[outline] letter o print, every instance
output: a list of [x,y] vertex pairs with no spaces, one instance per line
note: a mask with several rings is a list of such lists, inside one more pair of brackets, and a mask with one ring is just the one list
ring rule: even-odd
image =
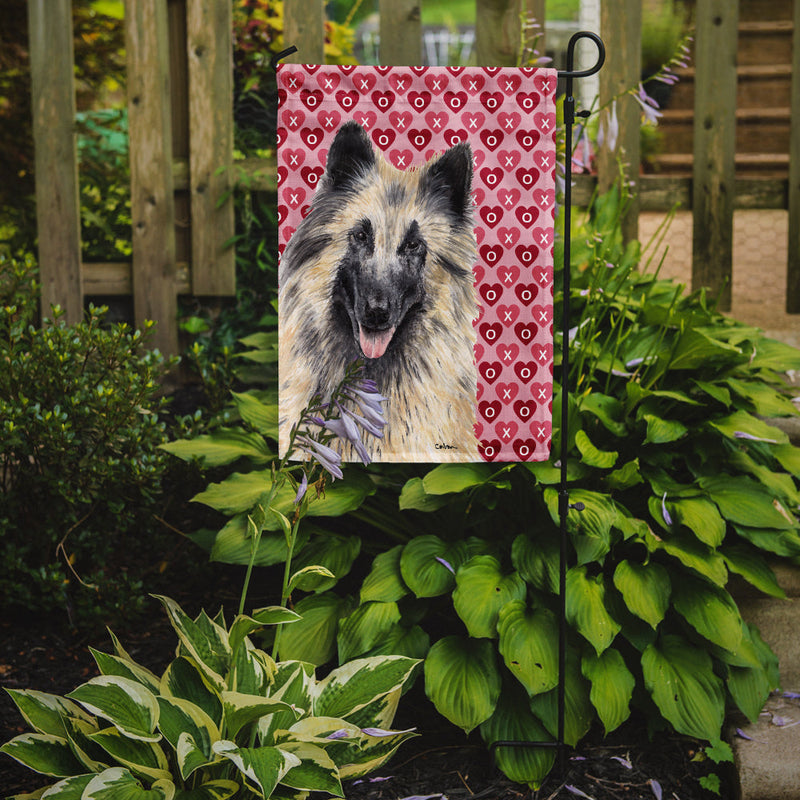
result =
[[379,146],[384,147],[388,147],[391,141],[387,133],[382,133],[377,136]]
[[426,143],[426,139],[422,133],[419,133],[415,135],[413,142],[418,147],[424,147]]
[[518,373],[522,380],[527,381],[532,377],[530,367],[521,367]]
[[493,419],[496,415],[496,411],[495,411],[494,407],[490,406],[488,407],[487,407],[484,413],[484,416],[489,420]]
[[309,132],[306,137],[306,141],[309,147],[314,148],[319,142],[319,138],[317,134],[313,132]]
[[484,448],[484,452],[486,457],[490,460],[495,457],[496,453],[495,449],[493,445],[487,444]]
[[388,96],[384,95],[380,95],[377,99],[377,105],[381,108],[386,108],[389,104],[389,100]]
[[490,134],[486,136],[485,142],[486,146],[492,149],[498,145],[498,141],[497,136],[493,134]]
[[530,290],[526,288],[520,294],[520,299],[526,303],[530,302],[533,298],[532,294]]
[[488,366],[484,371],[484,375],[486,379],[491,382],[497,377],[497,371],[494,367]]
[[489,303],[493,303],[498,297],[497,292],[493,289],[488,289],[485,294],[485,298]]
[[518,447],[518,453],[521,457],[525,458],[530,455],[530,449],[527,444],[523,444]]
[[412,104],[417,108],[424,108],[426,104],[424,97],[420,95],[416,95],[412,100]]
[[533,147],[534,143],[534,138],[529,134],[524,135],[521,140],[524,147]]
[[485,337],[487,341],[492,342],[496,340],[498,333],[492,328],[488,328],[485,333]]
[[522,418],[526,418],[530,416],[530,408],[526,405],[524,405],[520,407],[519,412],[519,416]]
[[486,220],[488,224],[493,226],[498,220],[498,216],[495,211],[491,211],[486,214]]
[[533,221],[533,215],[530,211],[526,211],[521,214],[521,221],[525,224],[531,224]]
[[532,336],[530,329],[525,327],[520,330],[520,338],[526,342],[530,340]]

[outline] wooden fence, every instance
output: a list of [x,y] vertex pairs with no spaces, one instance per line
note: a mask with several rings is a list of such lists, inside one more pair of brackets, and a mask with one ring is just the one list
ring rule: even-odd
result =
[[[126,0],[126,35],[133,233],[133,263],[81,264],[71,27],[71,0],[29,0],[31,65],[43,310],[60,303],[69,322],[81,318],[85,296],[133,295],[135,320],[157,320],[156,344],[164,353],[178,352],[176,295],[225,296],[235,291],[234,252],[226,244],[233,234],[233,205],[230,195],[238,176],[246,176],[250,189],[275,191],[276,162],[253,159],[233,165],[231,0]],[[639,176],[638,168],[627,176],[638,188],[637,198],[626,221],[626,235],[635,237],[639,210],[667,210],[678,202],[694,214],[693,285],[723,288],[723,307],[729,306],[732,267],[733,215],[734,208],[789,209],[789,251],[786,311],[800,314],[800,3],[794,2],[790,175],[788,179],[736,179],[734,169],[738,3],[731,0],[696,0],[694,160],[693,177]],[[601,32],[609,55],[600,76],[600,103],[640,81],[641,0],[602,0]],[[545,0],[476,0],[476,54],[479,65],[513,65],[518,57],[520,13],[543,20]],[[418,64],[422,61],[420,0],[380,0],[381,61],[386,64]],[[604,188],[617,176],[617,158],[639,165],[639,108],[631,97],[623,97],[619,106],[620,135],[614,152],[600,152],[598,177],[580,176],[573,197],[577,203],[586,202],[597,182]],[[298,46],[297,61],[323,62],[324,0],[285,0],[285,40]]]

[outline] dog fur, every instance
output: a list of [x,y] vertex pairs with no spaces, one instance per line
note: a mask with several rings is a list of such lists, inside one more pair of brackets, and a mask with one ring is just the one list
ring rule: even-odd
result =
[[382,440],[365,433],[363,439],[373,459],[385,461],[479,461],[474,429],[477,382],[474,323],[478,310],[472,267],[477,257],[471,203],[472,157],[470,146],[461,142],[417,169],[397,171],[374,150],[365,130],[352,120],[341,126],[329,148],[325,171],[307,217],[298,225],[282,257],[279,271],[280,451],[285,453],[291,428],[314,394],[327,400],[352,362],[363,358],[366,377],[374,379],[385,398],[384,409],[387,423]]

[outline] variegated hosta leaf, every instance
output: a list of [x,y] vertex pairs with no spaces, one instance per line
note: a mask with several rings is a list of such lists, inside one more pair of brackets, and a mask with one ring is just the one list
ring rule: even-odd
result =
[[231,651],[236,652],[242,642],[253,632],[267,625],[281,624],[295,622],[301,619],[300,615],[293,611],[282,606],[273,606],[255,610],[251,616],[245,615],[238,615],[231,626],[228,636],[229,644]]
[[128,658],[107,654],[89,647],[101,673],[105,675],[115,675],[133,680],[140,683],[152,692],[157,694],[159,687],[159,678],[149,670],[145,668]]
[[388,633],[399,621],[401,616],[397,604],[393,602],[368,602],[360,605],[349,615],[340,620],[337,639],[340,664],[355,657],[363,655],[386,637]]
[[200,708],[219,726],[222,720],[222,704],[220,695],[198,668],[194,662],[184,657],[177,657],[167,668],[161,678],[160,694],[165,697],[174,697],[189,701]]
[[283,777],[280,782],[284,785],[296,790],[307,791],[321,791],[337,797],[344,797],[337,766],[324,749],[311,743],[294,741],[287,741],[278,746],[281,750],[295,756],[300,760],[300,764],[290,769]]
[[215,753],[230,760],[244,776],[262,792],[264,797],[270,797],[275,788],[288,771],[301,763],[297,756],[272,746],[249,748],[238,748],[234,742],[226,740],[222,740],[215,743],[213,747]]
[[59,696],[34,690],[21,690],[8,688],[7,692],[12,699],[28,725],[37,732],[62,737],[66,734],[62,718],[69,716],[91,722],[92,718],[79,706],[72,701]]
[[164,779],[170,780],[171,776],[167,759],[160,746],[154,742],[136,740],[123,735],[115,728],[111,727],[90,735],[90,739],[105,750],[115,761],[129,768],[133,774],[144,777],[151,781]]
[[235,737],[244,726],[270,714],[280,711],[288,711],[294,713],[292,708],[289,704],[271,697],[266,697],[226,691],[222,693],[225,723],[225,728],[229,736]]
[[586,566],[576,566],[568,570],[566,581],[566,614],[568,622],[592,644],[598,654],[602,653],[611,643],[616,635],[621,629],[621,625],[610,615],[605,603],[605,595],[606,589],[603,575],[588,576]]
[[240,784],[230,780],[220,779],[206,782],[195,788],[187,790],[178,790],[175,796],[174,800],[227,800],[235,795],[240,790]]
[[[530,710],[527,697],[522,687],[516,686],[510,682],[504,687],[494,714],[480,726],[481,736],[486,744],[490,746],[495,742],[503,741],[552,742],[553,738]],[[497,765],[507,777],[514,781],[525,784],[534,789],[538,789],[543,779],[549,774],[555,759],[555,747],[517,747],[501,746],[494,751]]]
[[122,733],[128,737],[145,741],[159,741],[160,735],[156,730],[159,712],[158,704],[154,695],[139,683],[127,678],[101,675],[80,686],[66,696],[77,701],[89,712],[109,721]]
[[400,656],[383,656],[353,660],[335,669],[316,685],[313,706],[315,715],[346,718],[373,702],[402,688],[420,661]]
[[66,717],[64,721],[66,733],[73,752],[84,767],[83,772],[97,773],[106,768],[109,764],[97,760],[97,756],[103,756],[97,750],[90,737],[99,730],[96,719],[91,722],[72,717]]
[[664,617],[669,604],[671,585],[669,574],[665,567],[651,560],[647,565],[623,559],[616,567],[613,578],[614,585],[621,593],[628,609],[655,629]]
[[66,739],[49,734],[31,733],[24,733],[12,739],[1,746],[0,751],[13,758],[32,770],[42,774],[57,777],[63,777],[77,775],[84,773],[86,768],[76,759]]
[[642,666],[645,685],[662,714],[679,733],[701,739],[714,740],[719,738],[724,715],[724,693],[721,680],[714,674],[710,656],[704,651],[694,647],[680,636],[668,634],[646,649],[642,656]]
[[[41,795],[41,800],[47,800],[52,797],[55,800],[81,800],[85,788],[95,776],[94,773],[69,777],[59,781],[46,789]],[[26,797],[32,799],[40,796],[36,793],[28,795],[17,795],[7,800],[24,800]]]
[[379,735],[370,735],[365,732],[372,729],[362,729],[363,737],[360,745],[351,745],[342,754],[332,747],[331,755],[339,768],[340,779],[353,779],[361,777],[375,771],[388,761],[403,742],[417,735],[413,730],[397,731],[384,731]]
[[363,581],[360,594],[360,600],[362,604],[369,601],[395,602],[408,594],[409,590],[403,581],[400,566],[400,558],[403,549],[403,545],[398,545],[374,557],[371,571]]
[[496,638],[498,613],[505,604],[511,601],[524,599],[527,588],[523,578],[516,572],[504,575],[499,562],[494,556],[479,555],[472,558],[458,569],[456,576],[456,588],[452,595],[454,607],[458,615],[465,624],[470,635],[476,638]]
[[[212,760],[212,743],[220,739],[220,732],[214,721],[198,706],[179,697],[158,697],[160,711],[159,728],[166,739],[177,753],[182,736],[190,736],[192,741],[183,745],[184,755],[192,751],[192,770],[196,768],[197,757],[192,750],[198,750],[206,762]],[[184,773],[183,762],[181,768],[183,779],[187,778],[191,770]]]
[[581,666],[583,675],[591,682],[590,700],[595,708],[607,734],[614,730],[630,716],[630,703],[635,683],[635,678],[628,669],[619,651],[610,647],[598,656],[592,653],[584,655]]
[[524,601],[516,599],[503,607],[499,615],[497,628],[499,636],[498,648],[509,670],[525,688],[530,696],[552,689],[558,683],[558,627],[554,615],[547,609],[528,609]]
[[297,715],[310,713],[313,689],[316,684],[313,665],[297,661],[287,661],[278,663],[270,695],[275,700],[280,700],[296,710],[279,711],[259,720],[258,730],[261,743],[275,744],[274,735],[276,731],[289,729],[297,721]]
[[449,636],[441,639],[433,645],[426,659],[424,668],[426,693],[441,714],[468,733],[491,716],[495,709],[501,690],[501,678],[497,666],[494,644],[488,640]]
[[156,781],[149,789],[145,789],[140,782],[127,769],[119,767],[115,767],[106,770],[92,778],[84,790],[81,800],[171,800],[175,797],[176,787],[171,781]]

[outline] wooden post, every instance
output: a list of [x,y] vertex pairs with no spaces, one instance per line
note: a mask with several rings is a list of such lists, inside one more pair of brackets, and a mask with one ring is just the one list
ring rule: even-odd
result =
[[791,121],[789,189],[788,195],[789,223],[786,311],[792,314],[800,313],[800,3],[794,3],[793,59],[791,97]]
[[546,56],[546,5],[545,0],[524,0],[525,22],[528,26],[531,22],[535,22],[539,27],[528,32],[535,34],[532,36],[528,36],[529,44],[536,37],[536,49],[540,57]]
[[520,54],[520,44],[522,37],[522,26],[521,13],[523,8],[527,8],[530,0],[476,0],[476,57],[478,66],[517,66]]
[[284,42],[286,47],[293,45],[298,48],[298,52],[284,59],[284,63],[297,63],[320,64],[325,63],[324,50],[324,23],[325,19],[324,0],[288,0],[284,5]]
[[693,245],[692,288],[708,287],[715,296],[720,295],[720,310],[729,310],[731,306],[732,258],[733,254],[733,212],[735,197],[735,147],[737,79],[736,58],[738,31],[738,3],[727,0],[698,0],[696,9],[694,141],[693,194]]
[[379,0],[379,26],[380,42],[379,57],[381,65],[420,65],[422,61],[422,35],[420,5],[420,0]]
[[187,7],[187,47],[189,67],[190,177],[192,231],[191,265],[192,269],[192,290],[195,295],[235,295],[235,250],[227,243],[234,236],[234,211],[232,191],[233,123],[232,6],[230,0],[189,0]]
[[71,0],[29,0],[29,42],[32,90],[33,131],[35,147],[35,179],[42,317],[51,316],[51,305],[60,305],[64,310],[64,319],[69,324],[78,323],[83,317],[83,299],[81,277],[80,215],[75,118],[73,31]]
[[[600,124],[604,126],[605,142],[598,155],[599,191],[608,191],[620,175],[619,162],[623,164],[623,180],[632,185],[633,196],[627,212],[622,221],[623,239],[628,241],[638,238],[639,195],[641,106],[628,92],[638,86],[641,78],[641,48],[642,4],[637,0],[607,0],[601,4],[601,31],[607,54],[605,65],[600,74],[600,106],[603,110]],[[610,140],[609,130],[612,111],[615,105],[618,124],[618,134],[615,142]]]
[[134,312],[137,325],[148,319],[158,322],[153,341],[154,346],[166,354],[176,354],[178,349],[176,296],[175,217],[172,168],[172,130],[169,101],[170,97],[167,9],[164,0],[127,0],[125,20],[127,61],[131,184],[131,205],[133,228],[133,268]]

